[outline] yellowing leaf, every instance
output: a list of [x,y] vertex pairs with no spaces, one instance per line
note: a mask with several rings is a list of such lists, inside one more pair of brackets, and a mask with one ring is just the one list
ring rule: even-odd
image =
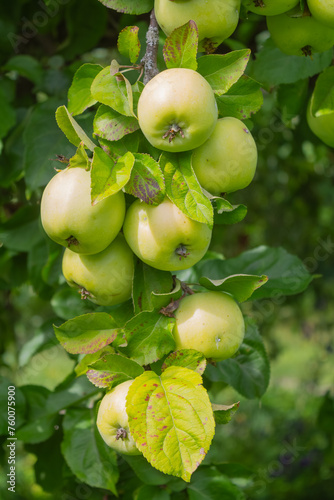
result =
[[202,378],[197,372],[183,367],[171,366],[164,371],[161,376],[152,371],[146,371],[134,380],[130,388],[127,398],[127,411],[129,418],[130,431],[139,449],[152,466],[165,473],[180,477],[189,482],[192,474],[203,460],[210,446],[214,433],[215,424],[212,407],[207,393],[202,384]]

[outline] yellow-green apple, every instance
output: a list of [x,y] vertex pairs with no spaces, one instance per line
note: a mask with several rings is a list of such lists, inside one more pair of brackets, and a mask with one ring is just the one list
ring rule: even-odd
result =
[[312,15],[318,21],[322,24],[334,29],[334,5],[333,0],[308,0],[307,3],[309,9]]
[[254,13],[267,16],[278,15],[288,11],[300,3],[300,0],[242,0],[242,2],[248,10]]
[[178,152],[190,150],[204,143],[211,134],[215,126],[218,115],[217,106],[213,90],[204,77],[192,69],[180,68],[172,68],[163,71],[150,80],[144,88],[138,103],[138,117],[140,128],[149,142],[158,149],[171,152]]
[[141,453],[136,446],[135,442],[130,433],[128,420],[128,416],[126,410],[126,399],[128,392],[133,380],[129,380],[118,385],[105,394],[101,402],[98,410],[97,421],[97,427],[101,436],[107,445],[116,451],[123,454],[130,455],[140,455]]
[[186,269],[198,262],[204,255],[209,247],[212,231],[206,224],[195,221],[186,216],[180,209],[167,198],[157,206],[149,205],[137,199],[128,209],[123,228],[124,235],[132,251],[145,263],[157,269],[171,271]]
[[316,116],[312,113],[313,95],[309,102],[307,110],[307,121],[310,128],[315,135],[323,142],[330,147],[334,148],[334,112],[327,114]]
[[244,321],[242,313],[238,305],[232,297],[226,293],[222,292],[209,291],[190,295],[181,300],[180,305],[175,313],[176,322],[173,332],[176,344],[177,350],[186,349],[194,349],[203,353],[205,357],[217,361],[227,359],[235,354],[243,341],[245,329]]
[[166,35],[170,35],[173,30],[191,20],[195,22],[198,28],[199,40],[200,49],[208,49],[212,44],[214,49],[235,31],[239,20],[240,0],[155,0],[154,7],[156,18],[159,25]]
[[123,302],[127,300],[131,297],[132,283],[134,272],[134,257],[133,253],[127,244],[122,234],[119,234],[106,249],[96,254],[90,255],[84,255],[73,252],[68,249],[65,250],[63,258],[62,267],[63,274],[68,284],[72,287],[78,288],[83,298],[87,298],[98,305],[107,306],[115,305]]
[[102,251],[110,244],[119,232],[123,224],[125,213],[125,200],[124,195],[121,191],[104,199],[95,205],[91,205],[91,179],[90,172],[80,167],[67,168],[59,172],[53,177],[44,190],[41,202],[41,220],[45,231],[51,239],[75,252],[83,254],[94,254]]
[[202,187],[214,195],[219,195],[223,193],[227,193],[242,189],[249,185],[255,174],[257,162],[257,150],[255,142],[249,130],[243,122],[233,117],[227,117],[218,120],[214,131],[208,140],[201,146],[195,149],[192,156],[192,165],[198,180]]
[[334,30],[320,23],[313,16],[308,16],[290,17],[288,12],[280,15],[267,17],[267,26],[273,40],[277,47],[284,53],[288,55],[310,56],[314,53],[323,52],[332,48],[334,44]]

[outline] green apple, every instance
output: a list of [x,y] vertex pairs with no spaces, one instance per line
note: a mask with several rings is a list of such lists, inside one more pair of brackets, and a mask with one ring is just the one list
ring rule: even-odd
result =
[[186,297],[182,300],[175,314],[176,321],[173,333],[175,339],[177,350],[186,349],[194,349],[203,353],[205,357],[217,361],[223,360],[229,358],[235,354],[239,348],[244,338],[245,328],[243,316],[239,307],[233,298],[229,295],[223,292],[210,291],[210,292],[197,293]]
[[318,116],[318,117],[312,114],[312,109],[313,95],[309,102],[307,110],[307,121],[310,128],[315,135],[322,141],[327,145],[334,148],[334,112],[327,114]]
[[126,399],[128,392],[133,380],[129,380],[118,385],[107,393],[103,398],[98,409],[97,422],[97,427],[101,436],[107,445],[116,451],[123,454],[130,455],[140,455],[141,453],[136,446],[135,442],[130,433],[128,420],[128,416],[126,410]]
[[[221,43],[235,31],[239,20],[240,0],[155,0],[154,9],[156,18],[159,25],[166,35],[170,35],[173,30],[191,20],[195,22],[197,26],[199,35],[200,49],[208,49],[210,51]],[[213,45],[211,50],[210,45]]]
[[80,167],[63,169],[53,177],[44,190],[41,202],[41,219],[44,230],[52,240],[78,253],[85,254],[94,254],[102,251],[110,244],[120,231],[125,217],[125,200],[124,195],[121,191],[104,199],[95,205],[91,205],[91,179],[90,172]]
[[134,257],[133,253],[127,244],[122,234],[119,234],[108,247],[101,252],[93,255],[84,255],[73,252],[68,249],[65,250],[63,258],[62,267],[63,274],[68,284],[72,287],[78,288],[82,294],[82,298],[87,298],[98,305],[107,306],[115,305],[123,302],[127,300],[131,297],[132,283],[134,272]]
[[309,10],[314,18],[322,24],[334,29],[334,4],[333,0],[308,0],[307,2]]
[[287,13],[279,15],[267,17],[267,27],[274,42],[279,49],[284,53],[288,55],[310,56],[314,53],[323,52],[332,48],[334,44],[334,29],[331,29],[318,22],[314,17],[310,16],[291,17]]
[[178,152],[190,150],[204,143],[212,133],[218,117],[218,111],[213,90],[204,77],[194,70],[182,68],[172,68],[161,72],[148,82],[144,88],[138,103],[138,117],[140,128],[149,142],[158,149],[171,152]]
[[242,2],[247,9],[252,12],[262,15],[269,16],[278,15],[287,12],[300,3],[300,0],[242,0]]
[[178,207],[166,198],[159,206],[153,206],[146,204],[140,200],[136,200],[128,209],[123,228],[124,235],[132,251],[144,262],[154,268],[169,271],[173,271],[187,269],[196,263],[205,255],[210,243],[212,231],[206,224],[195,221],[186,216]]
[[208,140],[201,146],[194,150],[192,157],[192,166],[199,182],[204,189],[215,195],[232,192],[242,189],[249,185],[255,174],[257,162],[257,148],[254,139],[245,124],[241,121],[232,117],[227,117],[218,120],[214,131]]

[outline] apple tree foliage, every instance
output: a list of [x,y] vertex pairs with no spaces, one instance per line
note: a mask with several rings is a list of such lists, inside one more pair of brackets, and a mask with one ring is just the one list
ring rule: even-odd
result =
[[[137,103],[143,88],[143,22],[138,17],[138,25],[125,26],[118,35],[117,47],[108,65],[94,61],[75,64],[64,77],[54,59],[45,76],[37,59],[23,53],[7,58],[0,81],[0,142],[2,153],[0,183],[4,190],[15,184],[17,204],[6,200],[0,225],[1,250],[1,290],[28,282],[35,293],[50,303],[52,313],[39,332],[22,350],[20,364],[32,371],[40,356],[42,361],[49,358],[55,371],[58,365],[52,353],[56,346],[59,357],[65,351],[72,362],[70,371],[53,390],[31,383],[21,383],[17,390],[17,439],[38,458],[35,467],[37,482],[48,491],[54,492],[64,480],[62,473],[71,478],[71,493],[77,483],[87,488],[92,498],[101,498],[101,492],[123,498],[193,499],[246,498],[243,490],[219,464],[210,462],[209,449],[218,425],[227,424],[238,410],[239,401],[211,401],[210,388],[215,382],[230,385],[243,397],[261,399],[270,382],[270,364],[259,329],[251,316],[246,318],[246,334],[239,351],[230,359],[212,363],[196,350],[175,351],[173,305],[183,298],[186,284],[199,291],[217,290],[229,293],[241,304],[264,300],[269,301],[303,292],[314,279],[301,260],[280,247],[259,246],[228,259],[215,252],[209,252],[198,264],[173,276],[170,272],[156,270],[139,261],[136,265],[131,300],[114,307],[96,306],[65,285],[60,272],[62,250],[45,236],[39,223],[39,203],[42,190],[53,174],[51,157],[73,167],[84,165],[91,173],[91,199],[93,205],[121,190],[126,192],[128,203],[137,198],[156,206],[167,196],[187,216],[212,227],[222,226],[227,239],[231,225],[242,221],[247,216],[247,207],[202,191],[191,166],[191,152],[169,154],[153,148],[140,131],[137,116]],[[310,78],[317,76],[311,110],[316,117],[334,113],[334,76],[331,66],[332,50],[305,58],[284,55],[269,38],[264,38],[254,59],[251,49],[235,38],[226,40],[226,53],[198,54],[197,25],[192,21],[175,30],[168,38],[161,36],[158,58],[159,69],[186,68],[198,71],[213,88],[220,117],[232,116],[251,124],[252,116],[261,109],[264,93],[277,88],[277,100],[285,124],[293,129],[297,117],[306,106]],[[102,441],[95,424],[98,403],[105,391],[127,380],[133,380],[127,406],[131,432],[143,456],[125,456],[121,458]],[[121,13],[139,16],[151,12],[153,0],[101,0],[102,4],[86,0],[78,16],[89,24],[90,9],[94,10],[92,29],[98,28],[87,41],[83,35],[62,50],[68,60],[80,54],[80,44],[88,51],[99,41],[106,24],[106,7]],[[38,89],[39,97],[34,106],[13,108],[18,74]],[[10,39],[12,47],[20,48],[26,42],[17,35]],[[69,5],[66,9],[69,37],[74,9]],[[67,103],[53,90],[53,84],[67,91]],[[11,381],[2,379],[0,387],[2,400]],[[162,427],[152,417],[153,412],[165,419]],[[45,461],[51,445],[55,455],[49,463]],[[6,422],[1,419],[1,434],[6,435]],[[60,462],[62,470],[53,465]]]

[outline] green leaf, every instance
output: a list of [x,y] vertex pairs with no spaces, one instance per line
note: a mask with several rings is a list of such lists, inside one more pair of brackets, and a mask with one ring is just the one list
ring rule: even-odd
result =
[[173,366],[168,368],[159,376],[151,371],[147,371],[135,379],[128,392],[126,409],[129,417],[130,431],[139,449],[150,463],[156,468],[162,472],[180,477],[186,481],[190,481],[191,475],[203,460],[210,446],[214,433],[214,421],[212,408],[206,391],[202,385],[202,377],[196,372],[186,368]]
[[95,116],[93,125],[94,127],[94,134],[100,138],[110,141],[117,141],[126,135],[134,132],[139,129],[139,124],[136,118],[132,116],[125,116],[105,105],[101,105],[98,110]]
[[75,368],[75,372],[77,376],[78,377],[85,374],[89,369],[90,365],[104,356],[108,354],[113,354],[115,353],[115,349],[111,346],[106,346],[106,347],[94,353],[84,355],[82,359],[80,361],[76,366]]
[[306,78],[311,77],[322,72],[327,67],[331,65],[333,53],[332,49],[325,52],[312,54],[312,58],[308,57],[292,56],[284,54],[277,48],[270,37],[264,44],[260,52],[256,54],[256,58],[249,67],[248,74],[267,88],[277,85],[293,83]]
[[0,224],[0,242],[7,248],[15,251],[26,252],[30,251],[34,246],[41,243],[44,239],[44,235],[40,226],[39,218],[40,216],[40,206],[27,204],[25,206],[18,209],[11,218],[2,224]]
[[311,111],[313,115],[317,117],[328,114],[334,113],[334,67],[332,66],[324,71],[317,79],[315,87],[313,94],[312,103],[312,107]]
[[209,467],[205,466],[200,468],[194,475],[190,484],[187,489],[189,500],[245,500],[246,498],[242,491],[226,476],[222,474],[214,467]]
[[99,0],[102,4],[109,8],[125,14],[132,14],[137,15],[149,12],[153,9],[153,5],[154,1],[152,0]]
[[268,357],[264,347],[262,339],[255,323],[248,319],[246,322],[246,329],[244,341],[235,357],[223,361],[217,362],[216,366],[208,365],[205,374],[212,382],[222,381],[230,385],[242,395],[249,399],[256,398],[261,398],[266,391],[269,384],[270,374],[270,366]]
[[10,104],[3,90],[0,87],[0,108],[1,112],[0,129],[0,139],[6,136],[10,129],[15,125],[16,121],[16,115],[14,110]]
[[126,192],[140,199],[150,205],[157,205],[161,203],[165,196],[165,184],[163,175],[159,165],[150,155],[142,153],[134,153],[135,160],[130,179],[125,188]]
[[82,113],[89,107],[93,105],[97,102],[91,95],[91,86],[94,79],[101,70],[102,65],[85,63],[75,73],[71,86],[68,91],[68,111],[74,116]]
[[[145,484],[152,485],[166,485],[168,482],[176,480],[172,477],[169,477],[164,474],[151,466],[145,458],[141,455],[124,455],[123,458],[129,465],[135,473],[140,480]],[[150,496],[145,500],[151,499]]]
[[69,161],[69,168],[76,168],[76,167],[88,169],[90,168],[90,162],[83,143],[81,142],[74,156],[71,157]]
[[[5,408],[4,409],[13,407],[15,411],[15,424],[14,428],[17,429],[22,425],[25,420],[26,401],[23,393],[20,388],[13,385],[13,382],[1,375],[0,384],[0,402],[1,408]],[[0,435],[7,436],[9,435],[8,430],[8,426],[12,427],[11,426],[8,420],[8,410],[0,412]],[[12,392],[9,393],[9,387],[12,390],[13,387],[15,387],[14,392],[14,396],[12,396]],[[11,398],[13,397],[14,399],[9,399],[9,394]]]
[[93,487],[102,488],[109,490],[116,495],[117,494],[116,485],[119,475],[117,465],[116,453],[109,447],[104,442],[100,436],[96,426],[94,411],[91,409],[82,408],[78,409],[71,409],[67,411],[63,422],[64,438],[61,449],[67,463],[72,471],[80,480]]
[[50,302],[53,309],[56,315],[60,318],[65,320],[69,320],[75,316],[79,316],[87,313],[92,312],[96,309],[96,305],[88,300],[83,300],[78,292],[78,289],[71,288],[67,286],[65,288],[61,289],[56,292],[52,297]]
[[56,120],[59,127],[65,135],[70,142],[77,147],[78,147],[82,141],[86,147],[92,151],[93,151],[96,146],[89,138],[81,127],[74,119],[68,111],[65,105],[59,107],[56,111]]
[[101,148],[111,157],[116,158],[122,156],[129,151],[133,153],[138,151],[140,139],[140,135],[142,135],[141,131],[140,131],[126,135],[121,139],[117,141],[110,141],[100,138],[98,138]]
[[153,294],[159,294],[170,293],[173,287],[173,279],[170,272],[158,270],[138,260],[135,269],[133,284],[133,293],[132,291],[135,314],[137,314],[143,311],[153,311],[155,307],[153,300]]
[[307,106],[306,103],[308,96],[309,79],[305,79],[291,84],[281,84],[278,89],[277,94],[277,101],[279,108],[281,112],[281,117],[283,121],[287,126],[291,128],[295,128],[293,121],[294,118],[303,113]]
[[36,84],[40,84],[42,80],[43,76],[43,70],[40,62],[36,59],[30,55],[25,54],[21,54],[13,57],[8,60],[2,69],[8,71],[15,71],[20,75],[30,80]]
[[115,161],[111,158],[100,148],[96,147],[93,156],[91,171],[91,199],[93,205],[106,198],[117,193],[119,191],[126,185],[130,178],[131,171],[135,161],[132,153],[128,152],[123,156],[119,158]]
[[201,375],[204,373],[206,366],[206,359],[204,355],[198,351],[190,349],[183,349],[174,352],[169,355],[165,360],[161,368],[161,372],[165,370],[171,366],[179,366],[190,369],[195,371]]
[[[196,281],[203,275],[213,280],[218,276],[227,277],[234,274],[249,274],[261,276],[265,274],[268,278],[268,282],[253,293],[252,299],[270,298],[274,301],[285,295],[293,295],[304,291],[313,279],[302,262],[299,258],[290,254],[281,247],[275,248],[261,246],[254,249],[244,252],[237,257],[225,260],[215,259],[201,262],[195,265],[191,272],[191,281]],[[188,280],[189,276],[180,274],[182,280]]]
[[74,354],[83,353],[93,353],[112,343],[116,338],[118,333],[117,324],[111,315],[101,312],[86,314],[69,320],[58,327],[54,326],[55,335],[60,343],[67,352]]
[[133,379],[142,374],[144,370],[139,364],[134,361],[120,355],[110,353],[112,354],[105,354],[96,361],[91,364],[86,374],[88,378],[95,386],[103,388],[111,388],[125,381]]
[[210,279],[203,277],[199,279],[199,284],[209,290],[226,292],[234,296],[238,302],[243,302],[250,298],[255,290],[261,287],[268,281],[268,277],[264,275],[260,276],[254,275],[239,274],[237,275],[233,275],[223,279],[218,280]]
[[232,417],[238,409],[240,402],[230,405],[212,404],[212,406],[214,413],[216,424],[226,424],[230,422],[232,418]]
[[239,222],[243,220],[247,214],[247,207],[241,204],[239,205],[231,205],[226,199],[222,198],[215,197],[211,199],[214,209],[214,224],[234,224]]
[[100,71],[93,81],[91,88],[91,94],[97,101],[110,107],[119,113],[126,116],[134,116],[133,113],[132,92],[129,91],[129,86],[127,86],[125,77],[119,73],[112,75],[110,71],[110,66],[108,66],[101,71]]
[[204,195],[191,166],[191,160],[192,152],[187,152],[178,154],[162,153],[160,160],[160,165],[164,173],[166,186],[166,192],[171,201],[186,215],[197,222],[206,223],[211,229],[213,226],[213,208],[208,198]]
[[228,116],[237,118],[243,120],[249,118],[260,109],[263,103],[263,96],[259,83],[245,75],[243,75],[225,94],[217,97],[216,99],[218,107],[219,116],[223,117]]
[[136,500],[148,500],[146,499],[155,500],[170,500],[171,498],[170,494],[167,490],[160,488],[162,487],[151,485],[144,485],[139,487],[136,491]]
[[198,59],[198,71],[209,83],[212,87],[215,93],[219,96],[226,93],[239,79],[243,74],[247,66],[251,52],[249,48],[244,50],[233,51],[223,55],[217,54],[203,56]]
[[120,54],[130,59],[130,61],[132,64],[136,63],[140,53],[141,45],[138,36],[139,27],[135,26],[127,26],[119,33],[118,38],[117,46]]
[[197,68],[197,58],[196,60],[198,45],[198,30],[195,22],[191,20],[185,24],[175,29],[167,38],[163,47],[163,55],[167,68],[186,68],[196,70]]
[[156,361],[166,354],[175,349],[175,341],[172,333],[175,321],[173,318],[168,318],[157,312],[144,312],[138,314],[126,323],[122,331],[123,334],[128,341],[128,345],[124,348],[120,347],[119,350],[124,354],[132,359],[141,365],[147,365]]

